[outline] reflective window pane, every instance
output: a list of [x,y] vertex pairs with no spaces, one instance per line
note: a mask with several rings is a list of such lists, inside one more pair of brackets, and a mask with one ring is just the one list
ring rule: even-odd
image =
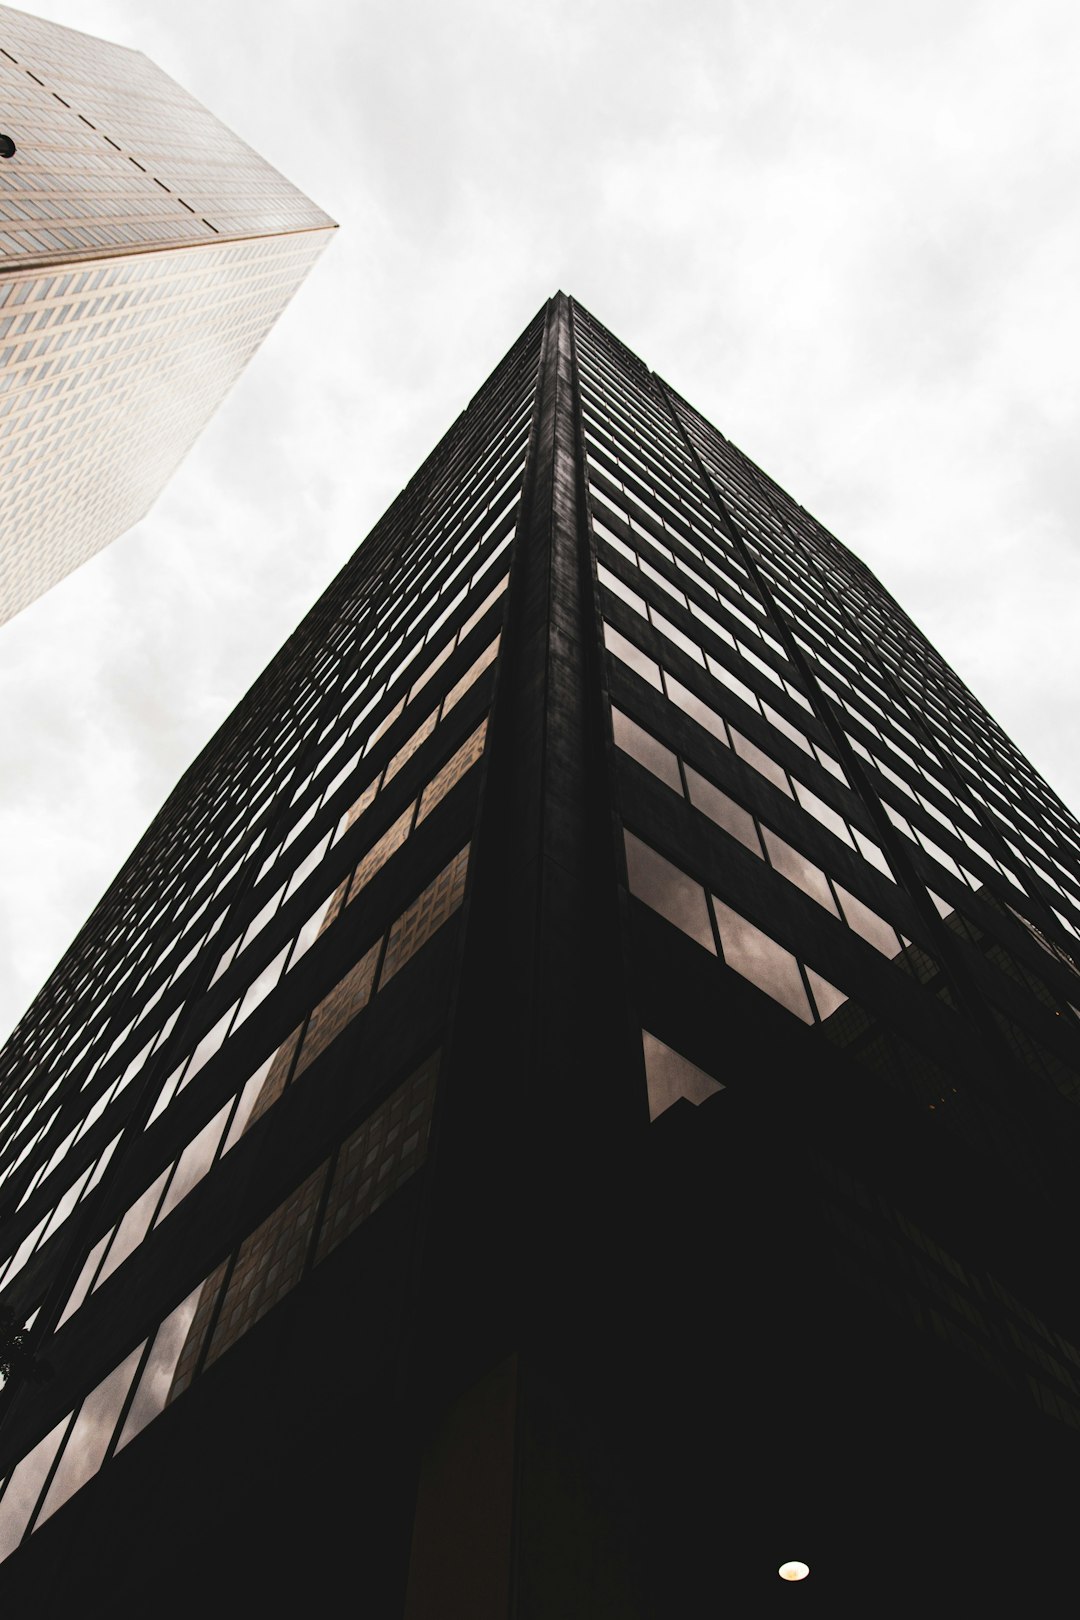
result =
[[714,954],[716,949],[709,917],[704,888],[631,833],[625,832],[625,842],[630,892]]
[[485,744],[487,724],[486,718],[428,783],[421,797],[417,818],[417,825],[432,811],[482,756]]
[[649,1099],[650,1120],[654,1120],[677,1100],[685,1097],[696,1106],[723,1088],[721,1083],[647,1031],[642,1030],[642,1039]]
[[181,1089],[187,1085],[200,1070],[221,1047],[238,1004],[234,1003],[201,1039],[195,1049],[181,1084]]
[[232,1099],[200,1130],[181,1154],[154,1223],[158,1225],[210,1169],[232,1107]]
[[396,820],[366,853],[356,868],[348,894],[348,902],[353,901],[366,885],[407,840],[411,831],[416,801],[408,805]]
[[99,1239],[89,1253],[57,1325],[57,1330],[79,1308],[87,1294],[102,1256],[115,1228],[111,1228],[103,1237]]
[[771,864],[778,871],[835,916],[839,913],[824,872],[794,848],[768,829],[763,827],[762,834]]
[[470,846],[466,845],[406,910],[392,924],[388,934],[379,988],[384,988],[387,982],[456,911],[463,901]]
[[726,963],[807,1023],[813,1022],[813,1016],[796,958],[773,939],[713,895],[712,900]]
[[836,1009],[848,1000],[847,994],[830,983],[810,968],[805,969],[820,1019],[824,1022]]
[[836,811],[800,782],[796,781],[795,788],[798,802],[825,827],[850,846],[854,847],[852,838],[844,818]]
[[650,617],[655,627],[695,662],[704,667],[705,658],[700,647],[679,628],[654,609],[650,609]]
[[357,1013],[367,1006],[371,996],[381,943],[381,938],[317,1005],[311,1013],[296,1070],[297,1076],[326,1049]]
[[117,1228],[115,1237],[94,1286],[99,1287],[142,1241],[149,1227],[169,1173],[170,1165],[155,1181],[130,1207]]
[[645,680],[658,690],[662,690],[660,666],[612,626],[605,621],[603,629],[605,645],[612,654],[626,664]]
[[329,847],[333,834],[332,829],[317,843],[295,870],[289,880],[285,893],[286,901],[292,896],[319,864]]
[[0,1505],[0,1559],[6,1558],[21,1540],[70,1419],[70,1413],[48,1433],[17,1465],[13,1471]]
[[45,1499],[37,1523],[41,1524],[100,1468],[145,1344],[145,1340],[102,1382],[84,1400]]
[[619,578],[602,564],[598,566],[598,578],[601,584],[610,590],[619,597],[631,608],[642,617],[646,617],[646,606],[643,598],[632,590]]
[[884,854],[878,845],[854,826],[852,831],[858,850],[867,860],[892,881],[895,881],[891,868]]
[[243,1023],[271,993],[276,986],[284,970],[286,960],[291,944],[291,940],[270,963],[266,965],[248,987],[241,1001],[237,1014],[234,1028]]
[[204,1285],[200,1284],[161,1324],[154,1339],[150,1354],[116,1446],[118,1452],[162,1411],[167,1401],[174,1373],[186,1340]]
[[723,718],[701,699],[673,677],[665,672],[664,679],[668,698],[725,746],[730,746],[727,728]]
[[731,729],[732,744],[735,750],[751,767],[770,781],[786,795],[791,796],[791,791],[786,774],[780,765],[755,744],[732,727]]
[[612,719],[615,744],[681,795],[682,789],[676,755],[620,710],[612,707]]
[[901,950],[901,942],[895,929],[868,906],[841,886],[837,884],[836,889],[845,919],[851,928],[890,959],[896,956]]
[[730,671],[727,666],[709,654],[708,659],[708,667],[713,676],[738,697],[752,708],[757,709],[759,705],[756,695],[750,687]]
[[726,794],[687,765],[685,774],[691,803],[742,843],[757,857],[761,857],[761,845],[753,817]]

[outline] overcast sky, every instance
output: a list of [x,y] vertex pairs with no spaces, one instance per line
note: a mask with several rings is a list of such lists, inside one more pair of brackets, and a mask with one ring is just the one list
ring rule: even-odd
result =
[[1080,676],[1080,461],[1077,454],[1080,240],[1075,198],[1080,167],[1080,7],[1040,0],[555,0],[291,0],[38,0],[24,9],[143,50],[336,218],[341,230],[150,516],[0,631],[0,1034],[17,1021],[183,771],[546,298],[559,287],[574,295],[872,567],[1066,802],[1080,808],[1075,712]]

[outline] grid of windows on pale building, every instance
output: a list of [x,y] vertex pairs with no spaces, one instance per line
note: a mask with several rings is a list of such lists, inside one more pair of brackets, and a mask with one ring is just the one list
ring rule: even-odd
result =
[[0,482],[3,486],[0,609],[9,617],[71,571],[73,567],[142,517],[325,247],[326,233],[308,232],[189,249],[138,254],[46,272],[0,275]]
[[0,5],[0,103],[16,152],[0,164],[0,619],[14,614],[142,517],[322,252],[335,226],[324,213],[142,54]]
[[5,110],[5,128],[16,142],[17,157],[5,164],[0,192],[0,262],[81,252],[110,252],[136,246],[173,247],[215,239],[327,228],[331,222],[310,200],[142,53],[4,6],[0,8],[0,92]]

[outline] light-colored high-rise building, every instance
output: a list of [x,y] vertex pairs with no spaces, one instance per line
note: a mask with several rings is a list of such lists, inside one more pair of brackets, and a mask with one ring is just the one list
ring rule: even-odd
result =
[[142,517],[325,246],[335,223],[144,55],[0,5],[0,138],[0,194],[0,621],[8,619]]

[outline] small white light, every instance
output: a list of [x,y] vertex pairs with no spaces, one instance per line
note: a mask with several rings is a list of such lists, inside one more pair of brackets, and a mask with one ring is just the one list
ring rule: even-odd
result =
[[806,1563],[799,1561],[788,1561],[780,1566],[778,1572],[780,1577],[787,1581],[799,1581],[805,1579],[810,1573],[809,1567]]

